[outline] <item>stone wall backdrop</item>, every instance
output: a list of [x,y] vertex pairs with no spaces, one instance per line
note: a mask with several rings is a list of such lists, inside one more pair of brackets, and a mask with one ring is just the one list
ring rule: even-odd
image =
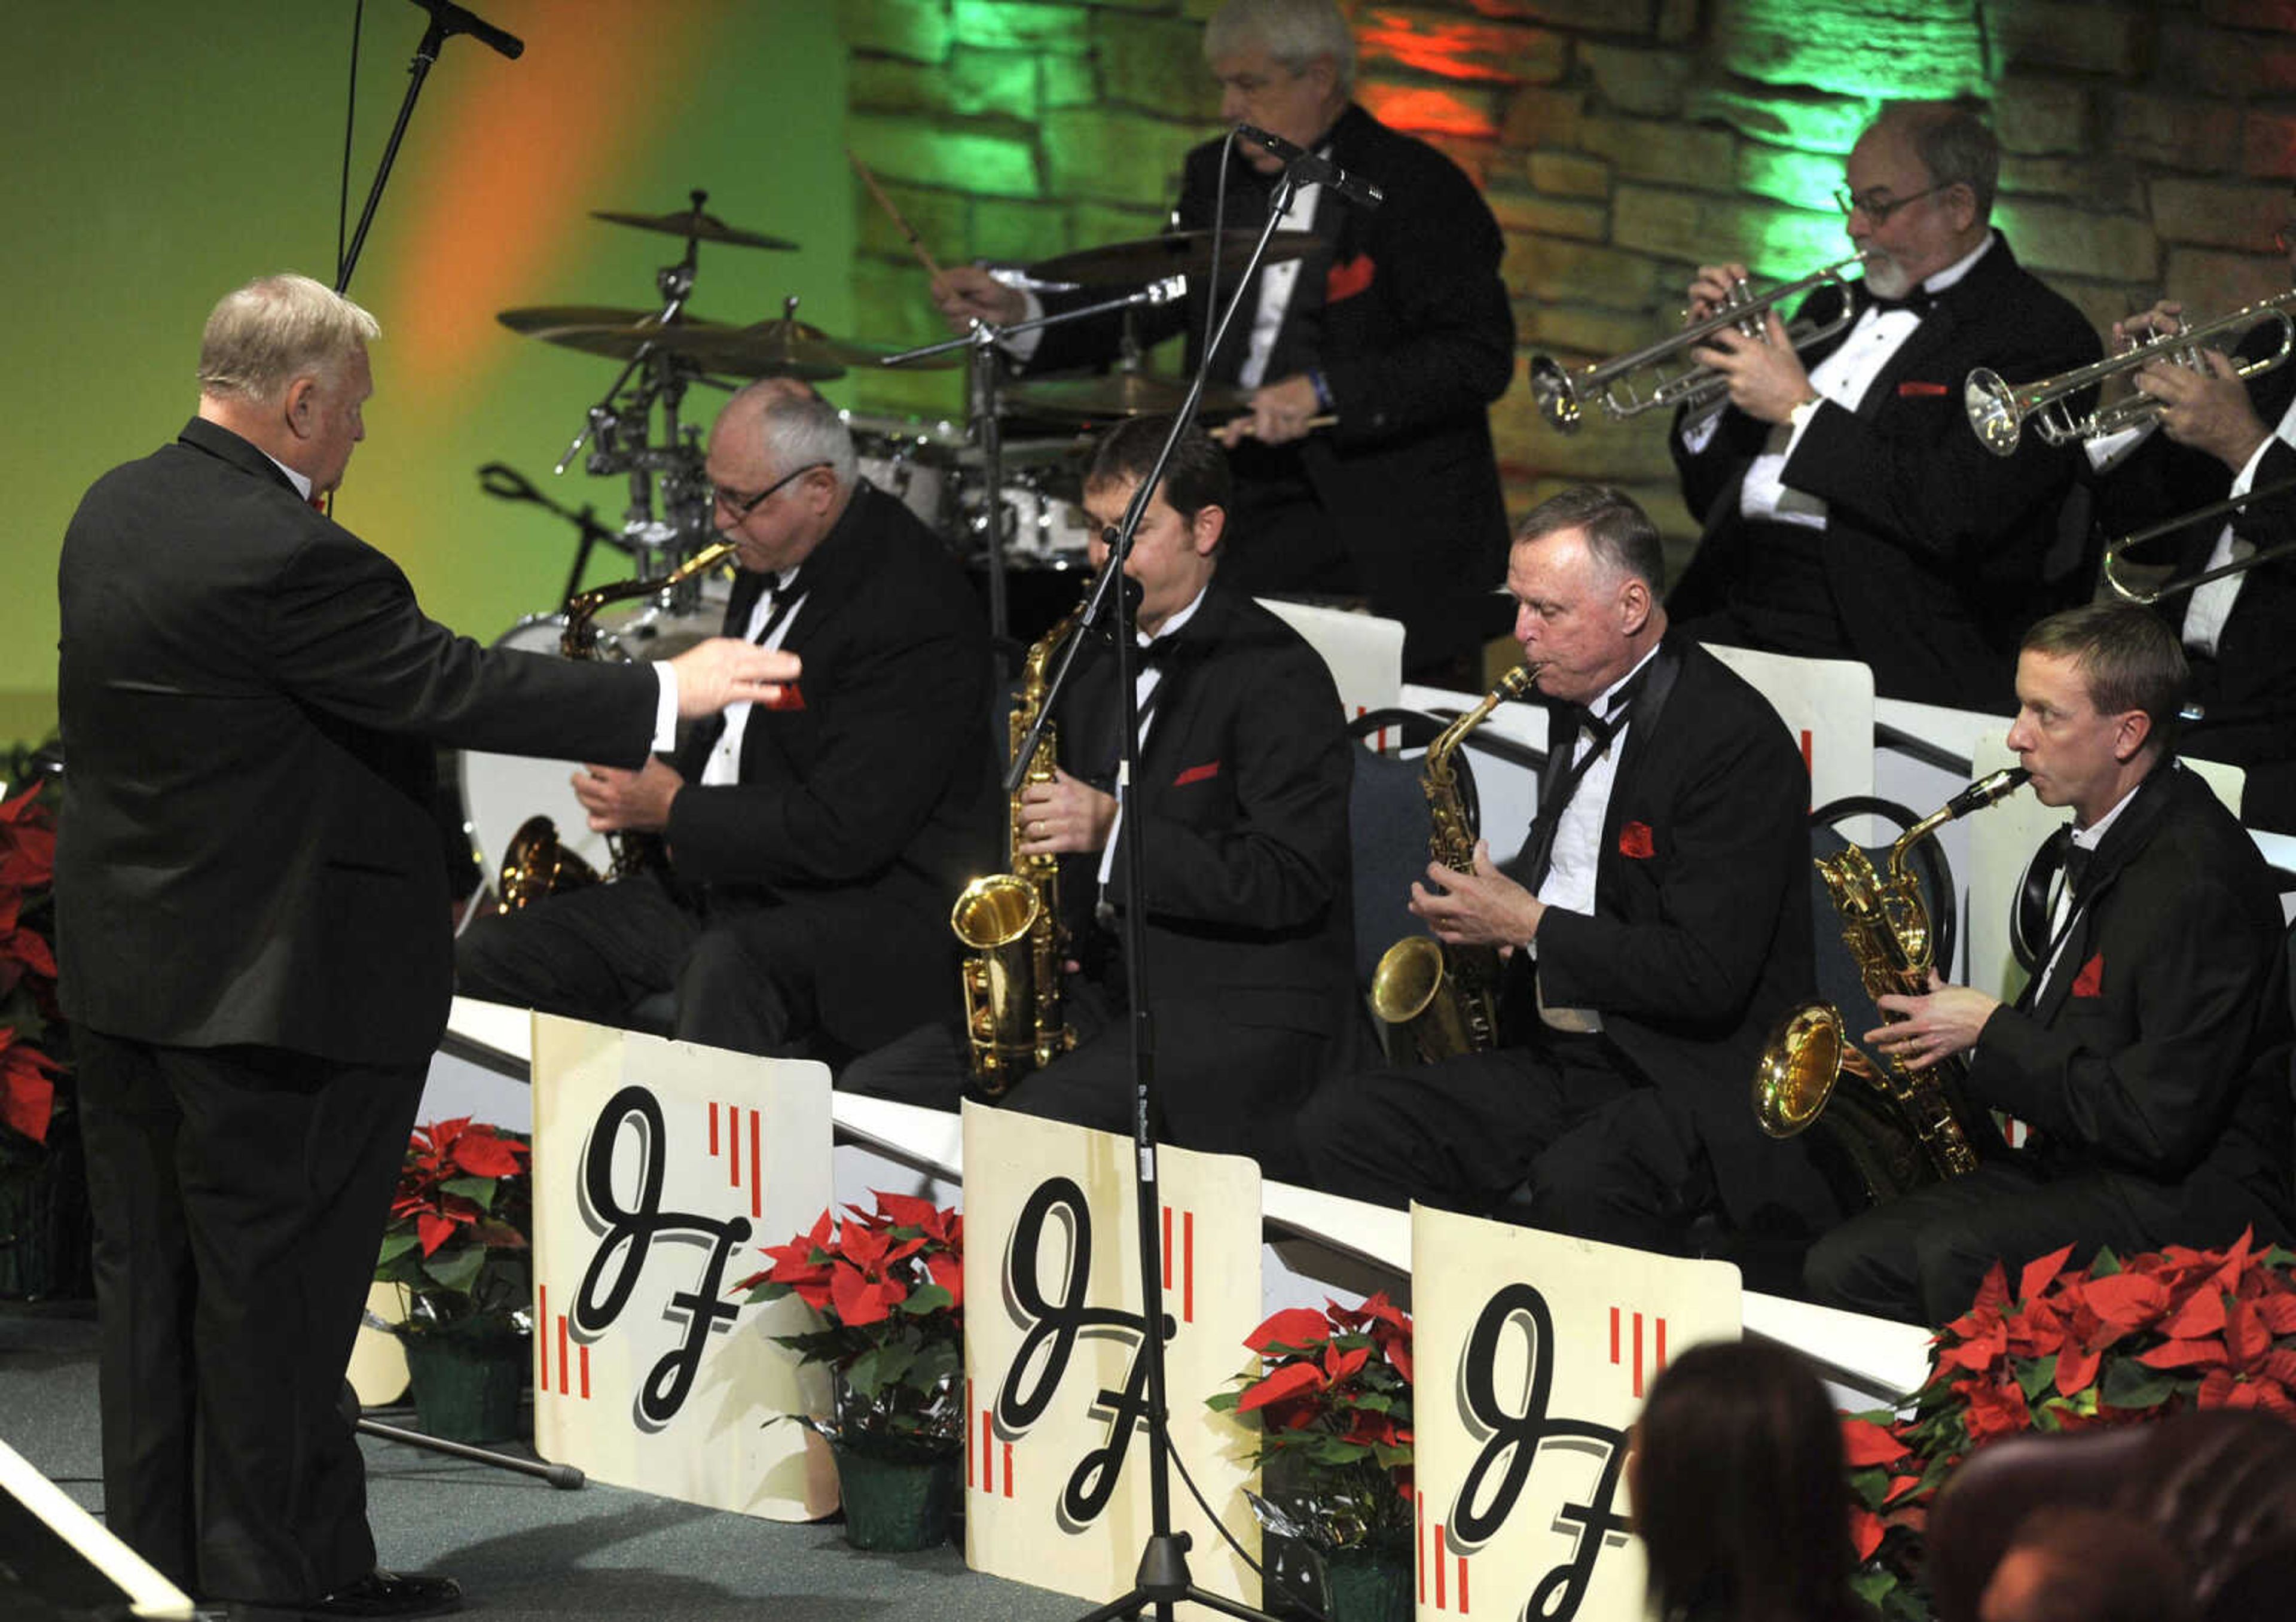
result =
[[[1832,196],[1853,138],[1883,101],[1903,97],[1982,97],[2005,148],[1996,221],[2025,262],[2104,325],[2166,293],[2208,317],[2287,288],[2285,260],[2271,246],[2296,179],[2296,0],[1430,0],[1401,6],[1356,0],[1359,99],[1383,119],[1439,145],[1480,183],[1507,237],[1505,268],[1523,350],[1581,363],[1635,350],[1670,332],[1695,265],[1742,259],[1763,282],[1798,278],[1849,251]],[[850,57],[849,139],[939,259],[1021,261],[1153,232],[1176,193],[1182,153],[1218,128],[1218,95],[1200,55],[1201,24],[1215,0],[838,0]],[[1520,374],[1493,416],[1513,511],[1521,513],[1560,483],[1593,477],[1621,482],[1647,502],[1678,548],[1695,535],[1676,494],[1659,414],[1562,436],[1538,417]],[[942,336],[920,268],[890,222],[857,185],[856,318],[862,336],[897,342]],[[955,374],[862,380],[856,403],[882,412],[955,412],[961,399]]]

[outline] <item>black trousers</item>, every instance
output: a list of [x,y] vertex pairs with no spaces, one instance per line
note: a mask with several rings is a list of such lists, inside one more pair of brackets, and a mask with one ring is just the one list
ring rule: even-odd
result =
[[116,1039],[81,1026],[73,1033],[95,1238],[104,1498],[109,1527],[178,1585],[203,1597],[292,1603],[332,1593],[374,1568],[376,1555],[365,1518],[364,1460],[338,1402],[427,1066],[361,1066],[264,1048],[180,1049]]
[[1711,1203],[1711,1176],[1693,1131],[1605,1038],[1542,1032],[1529,1043],[1414,1067],[1366,1071],[1325,1085],[1301,1116],[1300,1144],[1314,1185],[1327,1191],[1400,1208],[1414,1200],[1475,1215],[1497,1215],[1546,1230],[1651,1250],[1675,1249],[1688,1222]]
[[1812,1247],[1805,1264],[1805,1281],[1813,1299],[1825,1305],[1936,1328],[1968,1312],[1985,1274],[1997,1260],[2005,1264],[2013,1289],[2022,1265],[2071,1243],[2077,1247],[2072,1261],[2084,1266],[2101,1246],[2124,1256],[2174,1243],[2208,1248],[2228,1245],[2251,1225],[2261,1239],[2276,1238],[2283,1223],[2277,1212],[2232,1178],[2205,1165],[2181,1184],[2168,1185],[2126,1174],[2100,1172],[2051,1180],[2026,1159],[1988,1160],[1975,1171],[1870,1209],[1827,1234]]
[[784,940],[774,909],[711,917],[654,874],[552,896],[516,914],[475,918],[456,940],[456,988],[465,995],[602,1023],[647,1023],[638,1013],[647,1000],[667,992],[674,1000],[668,1033],[705,1045],[769,1056],[793,1056],[816,1025],[812,954],[803,939]]

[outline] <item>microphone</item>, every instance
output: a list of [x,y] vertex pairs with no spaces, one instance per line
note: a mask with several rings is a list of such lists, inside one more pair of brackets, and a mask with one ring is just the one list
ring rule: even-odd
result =
[[1384,201],[1383,190],[1375,183],[1352,173],[1281,136],[1247,124],[1238,124],[1234,133],[1256,144],[1283,161],[1294,177],[1304,184],[1327,185],[1355,203],[1367,210],[1378,208]]
[[412,0],[430,14],[434,27],[444,37],[458,34],[467,34],[512,61],[521,56],[525,47],[522,39],[488,22],[450,0]]

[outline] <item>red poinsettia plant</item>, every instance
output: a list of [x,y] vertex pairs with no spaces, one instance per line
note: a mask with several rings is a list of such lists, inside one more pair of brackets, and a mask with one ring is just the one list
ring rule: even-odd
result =
[[1260,1511],[1269,1525],[1328,1552],[1362,1548],[1409,1552],[1412,1542],[1412,1320],[1380,1292],[1354,1308],[1328,1300],[1325,1309],[1290,1308],[1269,1316],[1244,1343],[1260,1360],[1207,1404],[1259,1427],[1260,1440],[1255,1457],[1267,1473],[1267,1503]]
[[56,965],[48,936],[55,837],[53,812],[42,798],[43,785],[0,802],[0,1147],[35,1150],[45,1145],[56,1107],[55,1077],[62,1067],[42,1044],[59,1017],[55,998]]
[[1860,1592],[1889,1618],[1927,1616],[1919,1582],[1922,1536],[1935,1494],[1969,1453],[2005,1436],[2152,1422],[2190,1408],[2258,1406],[2296,1416],[2296,1252],[2257,1246],[2247,1233],[2227,1249],[2205,1251],[2177,1247],[2124,1259],[2101,1249],[2087,1269],[2067,1268],[2072,1246],[2027,1264],[2013,1295],[1999,1264],[1988,1272],[1970,1311],[1943,1328],[1934,1346],[1931,1371],[1906,1413],[1844,1416],[1844,1444],[1851,1476],[1853,1533],[1861,1561]]
[[841,1222],[826,1209],[812,1228],[783,1245],[759,1247],[773,1265],[732,1286],[753,1304],[797,1296],[816,1313],[820,1329],[774,1337],[808,1363],[826,1363],[832,1371],[836,1406],[832,1420],[816,1426],[840,1445],[878,1457],[916,1461],[953,1454],[962,1442],[963,1217],[924,1198],[875,1190],[873,1212],[849,1205]]
[[457,1116],[417,1127],[410,1136],[375,1271],[376,1280],[402,1286],[409,1297],[402,1333],[449,1329],[468,1332],[524,1330],[531,1322],[529,1144],[523,1135]]

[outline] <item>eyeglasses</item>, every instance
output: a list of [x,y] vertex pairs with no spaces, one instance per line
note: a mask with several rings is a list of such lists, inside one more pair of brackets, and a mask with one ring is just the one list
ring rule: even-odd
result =
[[712,483],[709,488],[713,506],[724,507],[736,521],[744,520],[759,506],[777,491],[809,472],[832,465],[827,461],[818,461],[800,466],[754,495],[745,495]]
[[1878,228],[1898,210],[1911,203],[1948,189],[1952,182],[1931,186],[1902,198],[1878,196],[1872,191],[1860,194],[1852,193],[1846,186],[1835,189],[1834,198],[1845,218],[1858,210],[1864,211],[1871,224]]

